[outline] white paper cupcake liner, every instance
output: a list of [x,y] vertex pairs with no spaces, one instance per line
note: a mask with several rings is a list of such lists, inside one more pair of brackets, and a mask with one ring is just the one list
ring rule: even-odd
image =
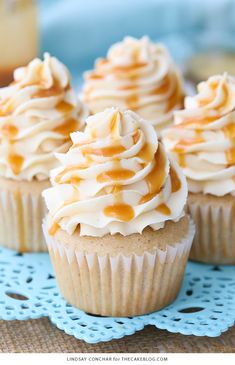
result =
[[43,200],[41,194],[35,195],[37,194],[15,192],[7,190],[0,190],[0,245],[12,249],[16,250],[19,252],[34,252],[47,251],[47,248],[41,226],[42,220],[46,213],[46,208]]
[[206,263],[217,264],[235,264],[235,210],[233,204],[224,204],[223,200],[219,205],[219,197],[216,205],[209,201],[192,201],[188,200],[188,211],[192,218],[196,226],[196,232],[190,254],[190,259]]
[[146,252],[142,255],[133,254],[126,256],[120,254],[113,256],[108,254],[101,256],[97,253],[87,253],[76,250],[69,247],[48,234],[45,222],[43,228],[54,269],[60,290],[65,299],[71,304],[83,310],[88,313],[97,314],[105,316],[129,316],[138,315],[155,311],[165,306],[174,300],[177,295],[180,288],[184,272],[195,230],[192,221],[190,221],[188,235],[174,246],[167,246],[165,251],[157,249],[151,252]]

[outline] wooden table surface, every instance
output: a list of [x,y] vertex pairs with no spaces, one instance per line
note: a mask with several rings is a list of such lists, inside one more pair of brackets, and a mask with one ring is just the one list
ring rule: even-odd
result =
[[66,334],[58,329],[46,318],[24,321],[0,321],[0,352],[26,352],[35,353],[39,352],[46,353],[54,353],[58,352],[69,353],[85,353],[90,352],[95,353],[99,352],[104,353],[128,353],[132,352],[135,353],[142,352],[147,353],[190,352],[219,352],[217,353],[235,352],[235,326],[219,337],[214,338],[190,336],[185,336],[178,334],[173,334],[163,330],[159,330],[152,326],[148,326],[143,330],[131,335],[118,340],[92,345],[86,343]]

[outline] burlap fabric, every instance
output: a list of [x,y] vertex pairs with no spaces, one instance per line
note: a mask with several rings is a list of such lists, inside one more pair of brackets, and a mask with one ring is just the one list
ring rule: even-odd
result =
[[83,353],[90,352],[95,353],[99,352],[108,353],[130,353],[128,352],[138,353],[140,350],[145,353],[151,352],[156,353],[160,352],[165,353],[172,352],[176,353],[185,352],[197,352],[201,353],[206,352],[217,352],[215,353],[235,352],[235,326],[221,336],[216,338],[185,336],[178,334],[173,334],[163,330],[159,330],[152,326],[148,326],[143,330],[131,336],[124,337],[123,339],[115,340],[105,343],[91,345],[67,335],[53,326],[47,318],[43,318],[38,320],[20,321],[0,321],[0,352],[9,352],[54,353],[58,352],[69,353]]

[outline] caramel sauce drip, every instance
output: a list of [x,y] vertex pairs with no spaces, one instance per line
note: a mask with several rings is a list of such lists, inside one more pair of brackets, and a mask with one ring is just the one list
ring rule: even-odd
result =
[[69,136],[69,134],[77,130],[78,128],[78,121],[76,119],[71,118],[67,120],[66,120],[60,125],[54,128],[53,131],[66,136]]
[[138,157],[143,160],[147,163],[147,162],[151,162],[153,158],[155,151],[155,149],[153,145],[149,144],[146,143],[140,151],[137,156]]
[[[97,134],[95,129],[92,129],[91,132],[91,136],[94,140],[95,139],[97,138]],[[87,143],[89,143],[88,141]],[[85,144],[84,142],[83,144]],[[81,145],[82,145],[82,144],[81,143]]]
[[206,141],[202,138],[197,138],[197,137],[195,138],[187,139],[183,139],[181,140],[174,146],[173,151],[177,153],[184,153],[186,151],[187,147],[192,145],[202,143]]
[[114,195],[115,202],[122,202],[122,196],[121,194],[122,190],[122,186],[117,183],[114,185],[110,185],[105,187],[100,190],[97,196],[106,195],[106,194],[110,194]]
[[133,90],[137,89],[136,90],[138,89],[138,85],[133,82],[133,83],[125,85],[119,87],[118,90],[125,90],[123,91],[128,90]]
[[[121,192],[122,190],[122,186],[120,185],[113,185],[111,188],[111,189],[110,193],[115,194],[117,194]],[[118,196],[120,196],[119,194]]]
[[111,135],[114,139],[115,138],[119,137],[118,132],[118,128],[117,130],[118,125],[118,121],[120,121],[120,112],[118,112],[114,114],[110,122],[110,127]]
[[57,231],[59,229],[59,225],[55,222],[54,222],[51,227],[50,227],[48,231],[49,235],[54,235]]
[[18,128],[15,126],[11,124],[7,124],[3,125],[3,126],[1,130],[3,136],[10,140],[15,138],[17,136],[18,132]]
[[169,90],[170,82],[170,78],[168,74],[162,81],[161,85],[158,87],[153,89],[149,94],[152,95],[160,95],[165,93]]
[[[39,75],[39,80],[42,80],[41,82],[35,82],[31,83],[34,85],[35,84],[39,86],[40,88],[39,90],[35,92],[32,96],[34,98],[42,98],[55,96],[59,94],[68,90],[69,90],[70,86],[69,82],[66,87],[63,88],[60,84],[58,80],[56,79],[53,80],[53,85],[49,88],[45,88],[44,84],[43,86],[43,79],[42,75]],[[42,67],[41,66],[40,70],[42,71]],[[27,85],[23,85],[26,86],[31,85],[29,84]]]
[[145,62],[140,62],[130,65],[117,66],[113,68],[114,73],[119,73],[135,71],[143,67],[147,66],[147,63]]
[[171,189],[173,193],[178,191],[179,189],[180,191],[181,186],[181,182],[175,170],[172,166],[170,166],[170,170],[171,184]]
[[74,106],[71,104],[65,101],[63,101],[59,102],[56,106],[56,109],[57,111],[62,113],[65,114],[69,113],[73,110]]
[[165,164],[166,162],[160,147],[159,147],[155,155],[155,164],[152,170],[149,174],[150,175],[146,176],[145,180],[148,186],[149,192],[149,193],[144,196],[140,199],[140,204],[142,204],[150,200],[156,195],[159,193],[165,181],[166,176],[165,169]]
[[227,163],[228,165],[232,165],[235,164],[235,147],[233,148],[232,148],[228,150],[227,150],[225,154],[226,154]]
[[112,170],[103,172],[97,176],[97,182],[101,183],[105,182],[109,182],[121,180],[126,180],[132,178],[135,174],[132,170],[122,169],[118,169],[116,170]]
[[108,62],[109,64],[109,60],[105,58],[100,58],[99,60],[98,58],[96,65],[98,69],[99,67],[107,64]]
[[12,170],[15,175],[18,175],[20,173],[24,160],[24,159],[21,155],[13,154],[15,153],[10,153],[8,156],[8,161]]
[[133,208],[129,205],[123,203],[117,204],[111,205],[104,208],[104,214],[109,217],[112,217],[121,221],[126,222],[127,222],[133,219],[134,217],[134,212]]
[[88,74],[88,79],[92,80],[96,80],[103,79],[103,75],[96,72],[91,73],[89,76]]
[[133,94],[126,98],[126,103],[128,108],[134,110],[136,110],[138,107],[139,96],[137,94]]
[[100,148],[86,148],[82,149],[82,153],[86,155],[87,154],[91,154],[99,156],[107,157],[111,157],[115,155],[119,154],[125,151],[125,150],[124,146],[120,145],[114,145],[112,146]]
[[204,132],[200,129],[195,129],[195,133],[197,137],[198,138],[202,138],[202,132]]
[[70,181],[69,182],[73,185],[79,185],[82,179],[79,177],[71,177]]
[[[224,133],[227,138],[229,138],[232,145],[235,146],[235,124],[231,123],[230,124],[224,127],[223,130]],[[225,152],[226,159],[229,166],[235,164],[235,147],[233,147],[229,149]]]
[[151,200],[152,199],[156,196],[153,192],[152,194],[147,194],[142,197],[139,202],[139,204],[143,204]]
[[33,94],[32,97],[33,98],[43,98],[55,96],[61,93],[61,91],[63,91],[60,86],[59,86],[55,84],[50,88],[46,89],[44,88],[40,89]]
[[185,156],[185,154],[181,154],[183,153],[179,154],[178,155],[178,160],[179,166],[183,168],[186,167]]
[[231,139],[235,137],[235,123],[231,123],[227,125],[228,126],[223,127],[222,131],[224,132],[225,136]]
[[161,213],[165,215],[169,215],[171,214],[171,210],[170,209],[167,205],[163,203],[164,204],[160,204],[156,209],[155,207],[155,210],[160,212]]
[[140,133],[138,129],[133,135],[132,138],[133,138],[133,142],[135,145],[138,141],[140,137]]
[[165,167],[166,161],[161,149],[159,147],[155,155],[155,164],[151,172],[146,176],[145,180],[148,186],[149,190],[149,194],[155,194],[155,195],[159,193],[165,181],[166,175],[165,171]]
[[205,125],[215,121],[217,119],[221,117],[222,116],[217,115],[215,116],[202,116],[186,118],[184,121],[179,124],[174,126],[174,128],[182,128],[182,126],[188,126],[202,124],[200,125]]
[[62,180],[64,176],[66,173],[78,170],[81,167],[77,166],[72,167],[68,168],[67,168],[60,172],[55,178],[55,182],[59,184],[62,183],[62,184],[67,183],[71,183],[77,185],[81,182],[81,178],[79,177],[74,176],[69,178],[66,180],[62,182]]

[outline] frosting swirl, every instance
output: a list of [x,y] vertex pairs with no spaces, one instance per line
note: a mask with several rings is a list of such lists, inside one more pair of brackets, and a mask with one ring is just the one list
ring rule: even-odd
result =
[[12,178],[18,180],[31,180],[35,178],[39,180],[48,179],[50,169],[56,167],[57,161],[54,156],[54,151],[65,152],[71,144],[69,134],[81,128],[85,116],[83,106],[77,99],[70,85],[70,76],[66,67],[55,58],[45,54],[43,62],[39,59],[35,59],[28,64],[28,66],[16,69],[14,73],[14,81],[7,87],[0,89],[0,175],[8,178]]
[[172,111],[182,107],[183,93],[181,80],[178,72],[164,46],[152,43],[146,36],[138,40],[127,36],[123,41],[112,46],[109,50],[106,59],[97,59],[94,71],[89,71],[85,73],[85,84],[83,92],[83,97],[90,109],[91,113],[96,113],[101,111],[108,107],[116,106],[125,109],[130,109],[138,113],[140,116],[149,121],[159,130],[167,126],[172,120]]
[[71,134],[73,145],[66,154],[56,154],[62,166],[52,171],[51,177],[52,187],[44,191],[43,195],[49,210],[50,227],[49,231],[52,235],[59,226],[71,235],[79,225],[81,235],[102,236],[108,233],[126,235],[142,231],[145,227],[150,226],[155,230],[162,228],[166,220],[177,220],[184,214],[183,209],[187,195],[187,189],[186,180],[176,163],[169,159],[161,143],[157,141],[157,136],[153,126],[131,111],[122,112],[117,108],[111,108],[92,116],[87,119],[87,125],[84,132],[78,132]]
[[184,172],[188,180],[189,187],[189,191],[196,193],[199,192],[207,193],[218,196],[222,196],[229,193],[235,196],[235,79],[227,74],[210,77],[206,82],[199,83],[198,88],[198,94],[193,97],[187,97],[185,103],[185,110],[175,112],[175,125],[164,131],[163,138],[166,148],[172,152],[176,157]]

